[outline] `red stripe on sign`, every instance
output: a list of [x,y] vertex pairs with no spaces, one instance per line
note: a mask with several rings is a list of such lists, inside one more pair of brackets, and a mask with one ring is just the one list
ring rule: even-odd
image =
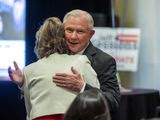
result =
[[139,38],[131,37],[118,37],[118,40],[122,39],[125,40],[125,39],[129,40],[132,39],[130,40],[134,39],[138,39]]
[[137,42],[139,38],[138,39],[139,36],[135,34],[118,34],[120,35],[116,35],[118,36],[116,37],[119,42],[128,43],[137,43]]
[[137,39],[118,39],[119,42],[128,43],[137,43]]

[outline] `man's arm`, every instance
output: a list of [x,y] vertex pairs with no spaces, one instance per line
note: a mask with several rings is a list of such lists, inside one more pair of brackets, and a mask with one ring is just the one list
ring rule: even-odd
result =
[[[92,66],[93,68],[97,67],[96,68],[95,70],[98,76],[98,79],[100,83],[100,88],[102,91],[104,95],[108,102],[111,113],[112,112],[116,111],[118,109],[120,100],[120,92],[117,80],[116,73],[116,63],[114,59],[112,57],[111,59],[107,59],[107,61],[105,61],[99,65],[99,64],[96,66]],[[58,73],[54,76],[53,77],[53,82],[57,85],[61,87],[62,87],[78,92],[80,92],[84,84],[84,82],[80,76],[80,74],[77,70],[74,74]],[[85,90],[93,88],[94,87],[86,83]]]
[[[117,110],[119,106],[120,100],[120,91],[117,79],[116,72],[117,74],[116,67],[116,63],[114,59],[112,58],[108,59],[104,59],[107,60],[102,63],[101,61],[101,64],[93,64],[93,66],[92,66],[95,70],[98,75],[98,77],[100,84],[100,89],[102,90],[103,94],[107,100],[109,105],[110,111],[113,112]],[[92,86],[88,85],[87,83],[85,88],[86,90],[92,88]]]
[[76,92],[80,92],[84,85],[85,84],[81,77],[80,73],[75,69],[72,67],[71,68],[72,74],[62,73],[56,73],[53,77],[53,82],[58,86],[66,88]]

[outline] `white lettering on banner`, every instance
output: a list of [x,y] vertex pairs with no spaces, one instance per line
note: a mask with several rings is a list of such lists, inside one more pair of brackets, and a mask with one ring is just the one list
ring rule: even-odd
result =
[[117,63],[117,69],[120,71],[137,71],[138,62],[138,58],[140,42],[140,29],[136,28],[117,28],[99,27],[95,27],[95,34],[92,39],[92,43],[97,47],[109,54],[115,58]]

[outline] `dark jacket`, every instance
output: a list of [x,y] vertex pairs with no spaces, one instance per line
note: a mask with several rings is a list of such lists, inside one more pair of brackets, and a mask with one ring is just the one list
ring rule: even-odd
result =
[[[114,58],[101,50],[95,47],[94,47],[92,43],[90,43],[84,52],[84,53],[88,58],[91,62],[91,65],[96,72],[100,83],[100,88],[102,91],[104,95],[107,100],[110,110],[111,113],[116,111],[118,109],[120,100],[120,91],[116,75],[116,63]],[[88,83],[85,88],[85,90],[92,88]]]

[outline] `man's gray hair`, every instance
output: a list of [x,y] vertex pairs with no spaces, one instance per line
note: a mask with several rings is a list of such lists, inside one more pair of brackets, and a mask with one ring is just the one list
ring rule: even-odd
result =
[[73,10],[67,13],[66,14],[63,19],[63,23],[64,25],[66,21],[69,16],[75,16],[76,17],[81,15],[85,15],[86,17],[89,21],[89,26],[87,26],[91,29],[93,29],[94,25],[94,21],[92,15],[91,17],[90,13],[87,12],[79,9],[74,9],[76,10]]

